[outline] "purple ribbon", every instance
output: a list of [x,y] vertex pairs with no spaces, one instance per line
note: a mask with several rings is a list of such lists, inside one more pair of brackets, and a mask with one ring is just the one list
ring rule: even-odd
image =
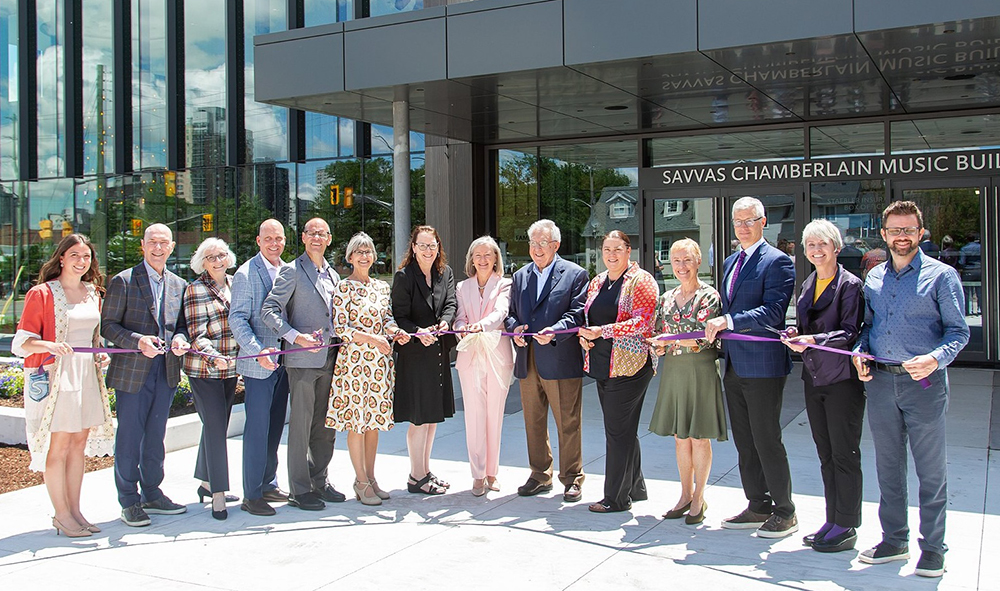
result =
[[[827,352],[859,358],[884,364],[901,365],[902,361],[879,357],[870,354],[850,351],[817,344],[798,342],[797,344],[810,348]],[[718,338],[726,340],[736,340],[750,342],[774,342],[784,344],[783,339],[759,336],[725,331],[718,334]],[[662,341],[670,341],[696,339],[705,339],[705,331],[699,331],[672,335],[665,335],[653,339]],[[927,377],[918,381],[925,390],[932,385]]]

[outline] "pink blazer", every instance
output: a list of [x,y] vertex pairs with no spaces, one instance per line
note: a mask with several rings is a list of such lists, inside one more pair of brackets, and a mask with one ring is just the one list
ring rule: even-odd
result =
[[[511,279],[493,275],[486,284],[483,297],[479,296],[478,283],[475,276],[459,283],[456,289],[458,308],[454,329],[459,330],[476,323],[481,323],[484,331],[504,330],[504,322],[508,315],[510,302]],[[498,347],[498,356],[504,367],[493,368],[505,375],[513,369],[513,346],[510,337],[503,336]],[[464,351],[457,353],[456,369],[462,371],[470,368],[474,361],[474,356]]]

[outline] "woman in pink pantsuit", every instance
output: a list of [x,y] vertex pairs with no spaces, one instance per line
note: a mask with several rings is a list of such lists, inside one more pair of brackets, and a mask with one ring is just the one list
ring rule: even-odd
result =
[[468,450],[473,478],[472,494],[482,497],[488,490],[499,491],[499,485],[496,478],[499,466],[499,452],[504,408],[513,372],[513,352],[511,338],[499,335],[508,314],[512,281],[502,276],[504,266],[498,245],[490,236],[484,236],[473,241],[467,252],[465,270],[470,279],[458,283],[457,290],[458,312],[454,327],[455,331],[469,331],[460,335],[456,365],[460,380],[463,398]]

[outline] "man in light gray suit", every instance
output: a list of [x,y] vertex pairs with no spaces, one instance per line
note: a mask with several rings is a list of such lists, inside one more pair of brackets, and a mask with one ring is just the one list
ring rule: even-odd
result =
[[[265,516],[274,515],[275,511],[267,502],[285,502],[289,497],[278,488],[276,474],[278,461],[277,452],[284,427],[289,390],[287,373],[284,367],[277,365],[276,358],[260,357],[256,359],[237,359],[236,369],[243,378],[245,389],[245,424],[243,442],[243,478],[244,500],[240,509],[254,515]],[[279,270],[285,264],[281,258],[285,245],[285,231],[281,223],[274,219],[269,219],[261,223],[256,241],[260,249],[259,253],[239,267],[232,280],[229,325],[239,346],[239,356],[275,353],[280,349],[279,335],[263,324],[260,313]]]
[[[290,492],[289,504],[304,510],[316,511],[325,508],[324,502],[343,502],[346,497],[327,482],[327,468],[332,457],[336,431],[325,426],[337,347],[330,347],[284,354],[282,361],[288,372],[291,406],[287,443],[289,452],[287,458]],[[261,315],[264,324],[285,341],[286,348],[322,347],[334,343],[331,302],[333,288],[340,278],[323,256],[332,239],[328,223],[318,217],[306,222],[302,237],[306,253],[279,270],[270,293],[264,302]]]

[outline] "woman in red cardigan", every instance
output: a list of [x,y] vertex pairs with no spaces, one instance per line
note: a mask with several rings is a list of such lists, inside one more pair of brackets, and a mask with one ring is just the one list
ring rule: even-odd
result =
[[83,516],[79,507],[85,455],[109,455],[113,450],[114,438],[108,395],[100,372],[108,356],[74,352],[74,347],[96,347],[99,339],[100,301],[103,280],[94,248],[86,236],[71,233],[62,240],[49,260],[42,265],[36,286],[27,292],[19,325],[11,349],[16,354],[25,358],[25,393],[24,398],[28,444],[31,454],[31,470],[44,472],[44,479],[55,513],[52,523],[56,530],[70,537],[87,537],[101,531]]
[[589,284],[585,309],[586,326],[579,329],[580,344],[585,351],[584,370],[595,379],[603,413],[606,438],[606,475],[603,500],[589,506],[589,511],[603,513],[630,510],[632,501],[646,500],[647,492],[641,469],[640,445],[637,435],[640,414],[646,390],[655,370],[656,356],[652,355],[647,341],[652,335],[659,286],[653,276],[630,260],[631,249],[628,235],[613,229],[603,240],[602,255],[607,271],[596,276]]

